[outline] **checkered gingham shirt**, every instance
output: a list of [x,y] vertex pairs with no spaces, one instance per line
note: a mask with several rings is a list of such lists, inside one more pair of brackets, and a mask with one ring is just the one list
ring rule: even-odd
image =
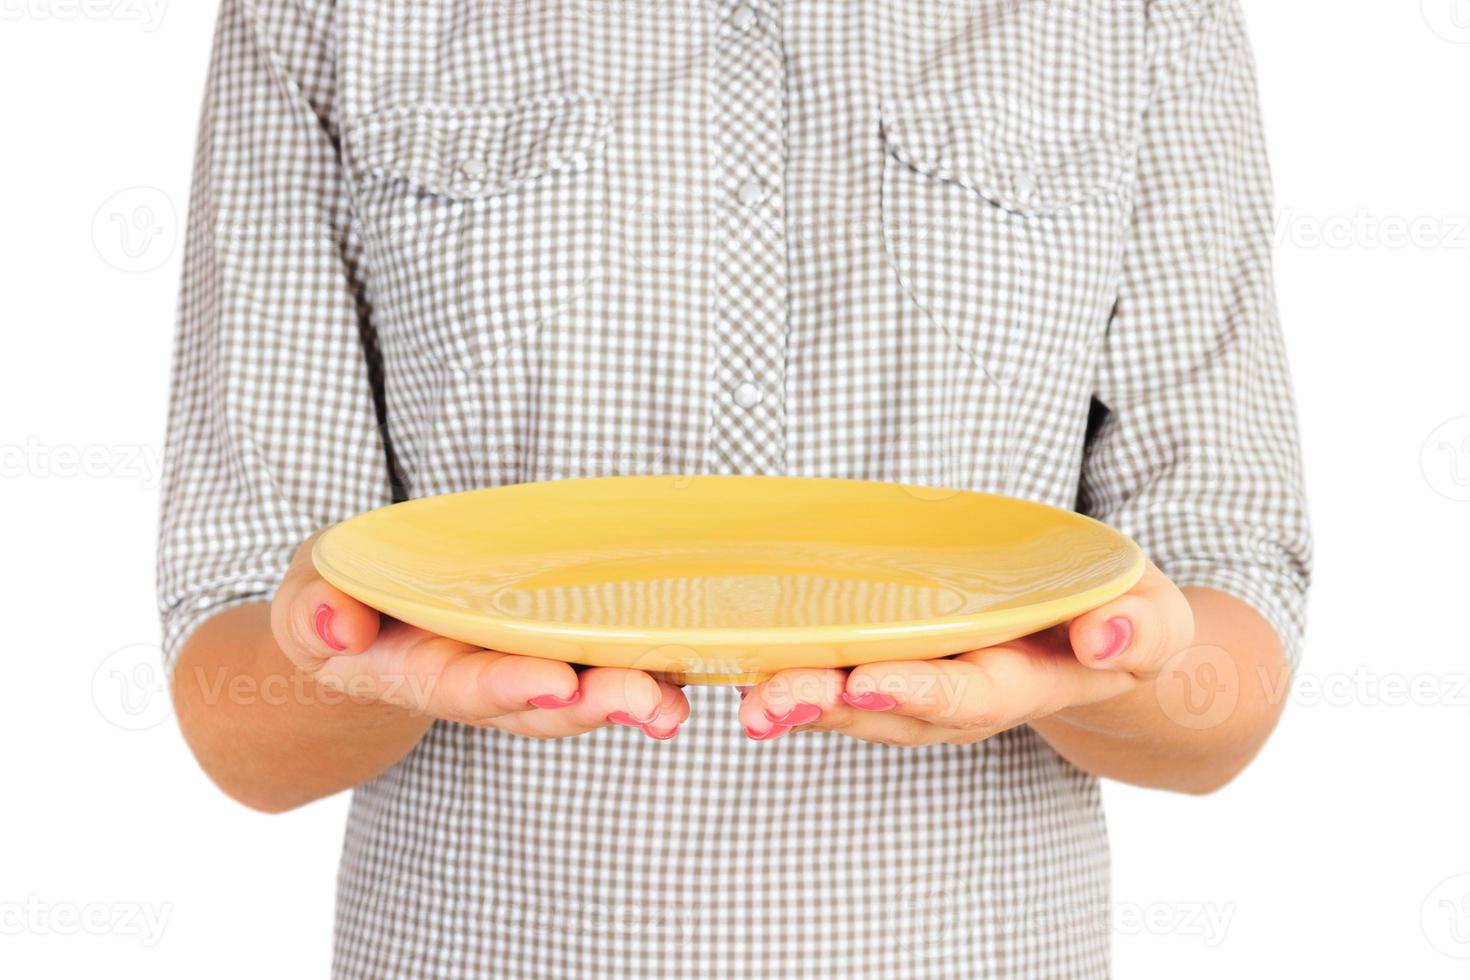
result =
[[[517,482],[616,474],[782,474],[911,482],[1010,494],[1090,513],[1132,535],[1176,583],[1225,589],[1261,611],[1297,658],[1309,556],[1292,401],[1272,294],[1270,193],[1249,48],[1234,0],[223,0],[202,121],[174,369],[161,540],[160,597],[168,662],[195,625],[230,605],[269,599],[295,547],[317,529],[393,500]],[[334,971],[342,977],[1100,978],[1109,972],[1109,856],[1098,785],[1024,727],[975,745],[907,749],[812,733],[757,744],[743,737],[731,687],[688,688],[694,714],[676,739],[659,743],[623,726],[551,742],[439,721],[404,760],[354,793],[340,871]]]

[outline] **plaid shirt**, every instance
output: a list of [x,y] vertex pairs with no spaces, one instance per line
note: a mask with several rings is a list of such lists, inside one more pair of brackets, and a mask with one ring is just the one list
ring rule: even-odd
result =
[[[169,662],[194,625],[231,604],[269,598],[295,546],[318,528],[392,500],[513,482],[621,473],[766,473],[904,481],[1004,493],[1083,510],[1130,533],[1176,583],[1225,589],[1259,609],[1297,658],[1310,553],[1290,392],[1272,293],[1269,189],[1250,58],[1237,0],[223,0],[202,124],[175,359],[160,551],[160,603]],[[1108,855],[1098,787],[1025,727],[973,746],[902,750],[820,733],[755,744],[743,739],[730,689],[689,689],[694,715],[676,740],[660,744],[622,727],[551,743],[441,722],[393,769],[355,792],[341,868],[335,970],[339,977],[1098,977],[1108,974]]]

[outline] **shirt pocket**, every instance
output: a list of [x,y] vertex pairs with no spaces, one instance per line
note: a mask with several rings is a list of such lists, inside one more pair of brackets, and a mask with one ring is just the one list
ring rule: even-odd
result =
[[579,94],[530,97],[503,106],[413,103],[362,118],[349,132],[346,150],[354,176],[354,205],[365,245],[374,316],[385,353],[475,370],[491,365],[511,345],[521,343],[583,299],[603,273],[606,232],[608,107],[599,99]]
[[887,102],[881,112],[884,159],[881,210],[885,253],[906,297],[946,333],[992,382],[1011,383],[1085,355],[1103,335],[1115,296],[1127,216],[1131,208],[1133,145],[1097,119],[1058,119],[1012,103],[984,101],[974,96],[928,95]]

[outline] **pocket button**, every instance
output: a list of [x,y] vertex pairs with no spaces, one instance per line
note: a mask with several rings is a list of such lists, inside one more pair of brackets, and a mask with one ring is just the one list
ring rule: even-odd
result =
[[754,178],[750,178],[740,184],[737,190],[737,200],[746,207],[755,207],[765,198],[765,190],[759,181]]
[[757,386],[748,382],[739,385],[736,389],[734,395],[736,403],[742,408],[747,409],[753,408],[763,400],[763,393]]

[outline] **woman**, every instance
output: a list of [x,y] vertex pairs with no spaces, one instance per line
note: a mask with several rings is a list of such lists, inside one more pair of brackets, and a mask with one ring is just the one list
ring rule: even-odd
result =
[[[1269,273],[1270,203],[1251,64],[1236,0],[778,2],[774,0],[224,1],[204,112],[176,359],[161,549],[161,607],[180,723],[206,771],[237,800],[273,812],[355,788],[340,879],[335,971],[340,977],[583,976],[1099,977],[1108,973],[1108,859],[1097,777],[1200,793],[1226,783],[1261,747],[1281,707],[1269,697],[1299,650],[1309,551],[1290,398]],[[321,528],[391,500],[515,482],[613,473],[775,473],[898,481],[1005,493],[1089,512],[1135,537],[1155,564],[1133,592],[1061,629],[948,661],[781,674],[739,699],[730,689],[680,689],[636,671],[588,670],[474,649],[380,617],[317,578],[306,553]],[[1195,671],[1229,704],[1200,717]],[[235,681],[278,697],[221,697]]]

